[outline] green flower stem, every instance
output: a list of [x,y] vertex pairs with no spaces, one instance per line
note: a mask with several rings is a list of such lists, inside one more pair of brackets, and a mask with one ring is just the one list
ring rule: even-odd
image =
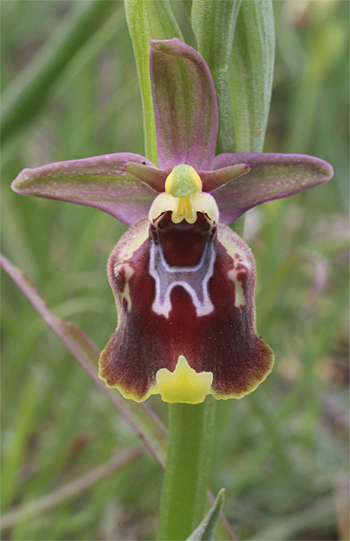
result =
[[216,400],[210,396],[201,404],[194,405],[177,403],[169,405],[169,435],[166,468],[161,496],[157,537],[159,541],[185,540],[199,524],[204,516],[214,437],[215,414]]

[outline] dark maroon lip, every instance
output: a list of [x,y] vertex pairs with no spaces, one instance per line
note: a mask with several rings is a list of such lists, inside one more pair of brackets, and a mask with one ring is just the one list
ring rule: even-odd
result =
[[[150,235],[125,263],[132,272],[128,283],[131,299],[131,310],[125,299],[120,300],[125,284],[125,276],[116,277],[115,269],[124,265],[119,256],[120,250],[117,244],[109,259],[109,279],[116,296],[119,315],[118,327],[103,353],[100,363],[102,376],[109,385],[116,385],[135,393],[142,399],[155,384],[157,371],[163,367],[173,372],[180,355],[184,355],[191,368],[199,372],[205,371],[213,374],[212,390],[219,395],[244,395],[265,378],[273,363],[273,352],[256,334],[254,298],[255,278],[255,266],[253,257],[249,249],[241,239],[226,226],[203,231],[207,221],[202,214],[193,225],[171,224],[170,212],[164,216],[165,227],[163,231],[153,227]],[[245,305],[239,306],[236,288],[238,284],[246,300]],[[170,288],[170,308],[167,313],[165,295],[166,288]],[[200,315],[207,296],[212,309]],[[220,240],[220,231],[231,247],[229,253]],[[156,251],[164,263],[153,264]],[[178,253],[172,250],[175,235],[177,247],[183,243]],[[236,270],[236,284],[228,275]],[[134,236],[132,230],[125,235]],[[144,227],[149,227],[145,220]]]

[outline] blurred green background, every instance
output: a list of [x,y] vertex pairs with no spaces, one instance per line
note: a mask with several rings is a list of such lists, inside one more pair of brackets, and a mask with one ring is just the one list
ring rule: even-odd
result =
[[[336,173],[330,184],[254,209],[247,214],[245,238],[256,257],[258,276],[256,301],[258,331],[277,354],[275,370],[257,391],[240,401],[218,401],[217,432],[210,488],[216,493],[223,485],[226,489],[225,512],[239,540],[348,540],[348,468],[348,204],[348,2],[340,0],[281,0],[274,2],[277,50],[272,104],[264,151],[311,154],[331,162]],[[82,20],[89,8],[88,2],[59,0],[2,1],[2,82],[4,115],[2,157],[2,249],[5,255],[28,274],[54,313],[78,324],[101,349],[117,326],[116,309],[105,271],[108,255],[126,227],[107,215],[76,205],[19,196],[10,190],[10,183],[23,167],[36,167],[50,162],[124,151],[143,153],[142,117],[136,70],[122,2],[100,2],[95,15],[76,41],[67,42],[69,61],[55,58],[53,42],[66,39],[76,20]],[[98,390],[4,272],[2,286],[3,361],[2,366],[2,508],[4,516],[15,506],[23,506],[67,484],[137,442],[137,437],[102,393]],[[154,537],[163,471],[146,450],[140,458],[73,497],[64,497],[48,510],[23,517],[3,532],[3,540],[148,540]],[[61,69],[40,80],[34,77],[41,55],[52,54],[46,73],[56,60]],[[195,44],[180,1],[171,2],[189,44]],[[166,405],[154,396],[148,402],[166,422]],[[27,99],[39,86],[39,100]]]

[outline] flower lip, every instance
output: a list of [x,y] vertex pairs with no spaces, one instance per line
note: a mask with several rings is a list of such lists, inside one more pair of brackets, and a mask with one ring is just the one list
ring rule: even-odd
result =
[[160,393],[164,401],[175,402],[200,403],[207,393],[221,399],[242,397],[255,389],[266,377],[272,368],[274,356],[271,350],[257,335],[255,327],[254,295],[255,277],[254,259],[247,245],[228,226],[209,227],[205,216],[201,213],[194,227],[184,223],[173,226],[169,212],[164,216],[165,228],[159,228],[144,220],[137,222],[122,238],[111,254],[108,265],[109,279],[115,294],[119,316],[117,329],[100,357],[100,376],[109,386],[118,388],[126,398],[143,401],[151,394]]

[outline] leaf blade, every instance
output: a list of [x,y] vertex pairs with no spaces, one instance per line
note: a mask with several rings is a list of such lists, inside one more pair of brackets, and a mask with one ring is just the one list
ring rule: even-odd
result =
[[217,152],[233,152],[234,147],[233,136],[234,131],[230,91],[228,80],[228,73],[229,61],[232,49],[234,33],[237,19],[242,0],[223,0],[219,1],[213,0],[194,0],[192,7],[192,23],[198,45],[198,50],[207,63],[212,75],[216,89],[219,112],[219,128],[217,146]]
[[252,0],[248,2],[243,2],[238,16],[229,66],[229,84],[231,93],[234,131],[235,135],[235,152],[262,152],[268,117],[272,86],[275,48],[274,33],[273,4],[271,0]]
[[149,67],[150,39],[167,39],[175,37],[183,39],[181,32],[174,17],[168,0],[155,1],[153,0],[124,0],[127,22],[133,45],[140,86],[142,104],[145,141],[145,153],[147,157],[157,164],[157,150],[155,124]]
[[79,327],[73,323],[62,320],[53,314],[23,271],[14,266],[6,257],[0,254],[0,264],[50,328],[63,343],[83,369],[119,411],[140,438],[159,464],[164,468],[165,452],[165,437],[166,433],[164,428],[154,412],[150,416],[149,409],[124,399],[116,392],[107,388],[97,375],[97,366],[99,355],[98,349]]
[[214,541],[216,527],[220,517],[224,503],[225,495],[225,489],[221,489],[214,503],[201,523],[191,534],[186,541]]
[[19,76],[7,90],[3,97],[1,131],[1,137],[2,143],[16,132],[26,123],[32,119],[45,103],[51,88],[73,57],[100,27],[108,15],[108,11],[113,7],[113,2],[94,0],[78,7],[70,19],[62,21],[52,38],[33,60],[23,74]]

